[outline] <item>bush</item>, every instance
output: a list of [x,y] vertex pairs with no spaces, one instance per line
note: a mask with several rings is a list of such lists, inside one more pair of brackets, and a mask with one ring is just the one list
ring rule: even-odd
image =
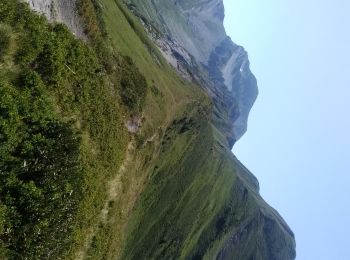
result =
[[9,27],[4,25],[1,25],[0,23],[0,61],[3,61],[5,56],[7,55],[11,47],[12,43],[11,31]]
[[67,68],[66,60],[68,59],[68,50],[72,47],[73,37],[66,26],[61,24],[56,24],[52,29],[51,37],[47,40],[42,51],[37,58],[37,69],[41,75],[44,80],[49,84],[56,84],[60,82],[65,76]]
[[[57,244],[63,244],[70,241],[71,224],[74,220],[73,216],[81,198],[82,174],[79,168],[79,151],[80,141],[76,133],[72,131],[69,124],[61,122],[53,116],[52,109],[43,89],[43,84],[38,74],[28,70],[18,80],[20,87],[16,87],[9,83],[0,82],[0,197],[0,240],[7,244],[9,251],[18,253],[24,259],[45,258],[49,252],[57,255]],[[5,229],[9,230],[5,233],[1,231]]]
[[3,22],[11,22],[14,16],[16,7],[16,2],[12,0],[1,0],[0,3],[0,21]]
[[22,6],[23,9],[17,9],[20,14],[16,14],[20,17],[16,17],[18,20],[14,28],[17,30],[21,31],[22,34],[19,41],[16,55],[15,59],[17,63],[23,63],[21,64],[31,63],[44,48],[45,42],[46,44],[52,34],[49,33],[49,27],[45,18],[46,17],[34,15],[30,13],[27,6]]
[[136,112],[140,112],[145,102],[148,87],[147,82],[145,78],[139,71],[135,65],[130,57],[124,57],[122,63],[121,84],[120,89],[120,93],[123,103],[130,109]]

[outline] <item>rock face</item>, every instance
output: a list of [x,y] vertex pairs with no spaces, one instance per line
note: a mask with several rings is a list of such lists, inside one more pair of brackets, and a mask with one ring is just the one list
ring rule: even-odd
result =
[[230,136],[233,143],[239,139],[247,130],[247,123],[249,112],[255,101],[258,94],[257,83],[255,78],[250,70],[248,56],[243,47],[234,44],[228,36],[211,52],[207,67],[212,81],[220,90],[226,92],[226,109],[228,110],[229,120],[232,124],[232,135]]
[[38,12],[43,14],[47,17],[49,21],[54,22],[52,21],[63,23],[68,26],[69,29],[74,33],[76,37],[83,39],[87,38],[85,37],[84,31],[83,24],[77,12],[76,7],[77,0],[58,0],[60,1],[54,0],[23,0],[28,3],[32,9]]
[[144,23],[148,23],[149,28],[154,27],[160,29],[164,35],[153,37],[167,60],[173,66],[186,78],[192,78],[205,88],[214,101],[215,108],[214,117],[217,127],[226,137],[230,147],[247,131],[247,121],[250,110],[258,94],[256,79],[250,70],[248,56],[244,49],[232,42],[226,34],[223,24],[224,16],[223,0],[198,0],[194,1],[178,0],[154,0],[145,2],[140,0],[127,0],[129,6]]
[[[195,57],[197,61],[206,64],[210,56],[211,51],[220,44],[220,42],[226,38],[226,34],[223,25],[222,27],[224,16],[224,8],[222,0],[217,0],[209,1],[201,0],[197,1],[171,0],[169,4],[176,13],[176,16],[167,14],[167,12],[162,15],[164,9],[160,9],[160,13],[162,16],[166,27],[169,34]],[[153,1],[155,6],[159,7],[161,0]],[[179,19],[183,20],[179,23]]]

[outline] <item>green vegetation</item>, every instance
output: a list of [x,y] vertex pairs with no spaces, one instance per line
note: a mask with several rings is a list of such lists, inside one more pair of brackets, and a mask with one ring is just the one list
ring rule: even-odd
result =
[[[227,259],[293,259],[293,239],[286,226],[280,227],[285,222],[259,197],[257,181],[248,170],[241,165],[228,148],[225,136],[211,123],[212,104],[196,90],[185,84],[164,65],[159,65],[153,51],[145,43],[143,30],[139,30],[140,25],[118,0],[99,1],[107,30],[115,47],[122,53],[133,57],[135,63],[150,83],[153,96],[148,96],[145,107],[146,124],[143,129],[147,140],[154,140],[140,145],[133,161],[135,165],[130,166],[125,182],[126,190],[119,201],[123,210],[123,201],[130,201],[130,196],[135,196],[134,192],[128,192],[128,184],[136,187],[139,182],[143,183],[139,189],[139,196],[131,212],[123,217],[122,210],[111,214],[110,223],[123,222],[127,223],[127,228],[115,228],[113,223],[109,225],[109,230],[115,234],[127,234],[126,241],[109,242],[103,250],[108,253],[100,257],[93,255],[97,259],[114,259],[116,254],[121,259],[214,259],[225,246],[231,249],[227,254]],[[232,249],[224,244],[233,237],[237,237],[237,247]],[[160,18],[145,7],[146,16],[155,19]],[[268,243],[271,238],[280,250],[271,250]],[[141,8],[148,5],[143,1],[137,1]],[[166,4],[159,3],[158,8],[166,8]],[[271,219],[274,225],[271,229],[268,224]]]
[[[256,180],[233,156],[227,148],[225,138],[212,124],[212,104],[206,95],[197,87],[183,80],[165,61],[144,30],[141,23],[132,15],[120,0],[79,0],[78,9],[85,25],[86,42],[76,39],[62,24],[48,24],[46,19],[34,13],[21,1],[1,0],[0,5],[0,34],[5,35],[0,43],[4,46],[0,67],[0,259],[77,259],[77,255],[87,259],[203,259],[213,259],[233,236],[238,237],[239,251],[229,253],[237,259],[259,259],[269,253],[268,242],[277,245],[272,249],[281,254],[264,259],[288,259],[283,248],[292,243],[282,226],[283,222],[258,196]],[[140,118],[142,125],[140,132],[132,136],[126,132],[125,123],[132,117]]]
[[53,114],[39,75],[33,71],[26,71],[19,77],[18,88],[7,82],[0,82],[0,107],[1,111],[0,124],[0,158],[1,179],[0,183],[1,201],[3,208],[3,226],[1,234],[3,243],[7,245],[11,255],[19,254],[24,257],[47,256],[48,252],[55,254],[57,250],[57,244],[63,245],[70,241],[66,239],[71,230],[73,215],[77,208],[78,201],[81,199],[82,173],[78,163],[79,145],[78,135],[74,133],[67,123],[61,122]]
[[[139,106],[132,103],[143,105],[142,129],[135,137],[133,144],[135,151],[131,154],[129,159],[132,163],[128,165],[127,169],[120,179],[121,191],[119,191],[117,197],[108,202],[108,213],[106,221],[100,221],[97,217],[95,225],[96,229],[89,245],[85,250],[85,255],[93,259],[113,259],[121,255],[124,245],[126,228],[129,221],[131,210],[135,202],[144,188],[148,174],[151,160],[157,160],[159,145],[163,136],[163,132],[176,116],[183,113],[188,104],[201,99],[206,106],[210,106],[206,96],[197,88],[181,79],[166,63],[144,31],[142,26],[119,1],[109,0],[111,1],[98,1],[104,25],[112,46],[121,54],[127,56],[132,56],[133,59],[124,59],[124,71],[121,76],[121,86],[120,90],[121,102],[128,107],[129,115],[133,115],[139,110]],[[151,88],[146,97],[142,98],[142,90],[140,86],[145,86],[146,82]],[[128,66],[138,66],[140,73],[130,70]],[[131,96],[139,100],[133,102]],[[147,39],[149,46],[144,43]]]
[[3,61],[6,54],[8,54],[9,51],[11,47],[12,43],[11,31],[10,31],[9,27],[5,26],[0,24],[0,61]]
[[145,95],[147,88],[147,83],[145,78],[142,74],[135,70],[130,69],[135,66],[131,58],[125,56],[124,60],[123,69],[121,72],[122,77],[121,78],[121,83],[120,94],[123,102],[129,109],[134,110],[140,112],[140,111],[144,105],[145,101]]
[[[36,14],[20,1],[6,0],[0,2],[0,69],[0,243],[0,258],[55,259],[62,257],[74,258],[75,252],[85,242],[86,230],[93,225],[96,216],[101,211],[106,194],[105,188],[109,180],[116,174],[123,159],[129,137],[124,127],[123,116],[130,111],[141,113],[148,87],[144,78],[129,58],[120,55],[108,46],[98,28],[92,26],[98,24],[93,18],[86,26],[95,29],[88,32],[92,48],[76,38],[61,24],[49,24],[45,18]],[[125,92],[125,81],[134,88]],[[16,37],[16,47],[12,42]]]

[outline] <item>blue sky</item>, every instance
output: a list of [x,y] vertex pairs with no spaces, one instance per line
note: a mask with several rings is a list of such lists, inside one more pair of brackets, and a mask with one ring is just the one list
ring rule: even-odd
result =
[[251,112],[247,134],[237,143],[233,150],[236,155],[259,179],[262,196],[281,213],[296,235],[298,260],[350,260],[350,252],[350,116],[350,1],[340,0],[279,1],[265,0],[224,0],[226,11],[225,25],[227,32],[236,43],[245,47],[249,54],[252,72],[257,76],[260,94]]

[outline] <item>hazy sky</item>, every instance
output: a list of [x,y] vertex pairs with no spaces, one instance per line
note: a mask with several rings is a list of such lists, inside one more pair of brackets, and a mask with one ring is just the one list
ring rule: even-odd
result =
[[252,71],[257,77],[260,94],[250,116],[247,134],[237,144],[233,150],[237,156],[259,179],[262,196],[281,213],[296,235],[298,260],[350,260],[350,62],[350,0],[291,0],[287,1],[265,0],[224,0],[226,11],[225,25],[228,33],[235,42],[244,46],[249,53]]

